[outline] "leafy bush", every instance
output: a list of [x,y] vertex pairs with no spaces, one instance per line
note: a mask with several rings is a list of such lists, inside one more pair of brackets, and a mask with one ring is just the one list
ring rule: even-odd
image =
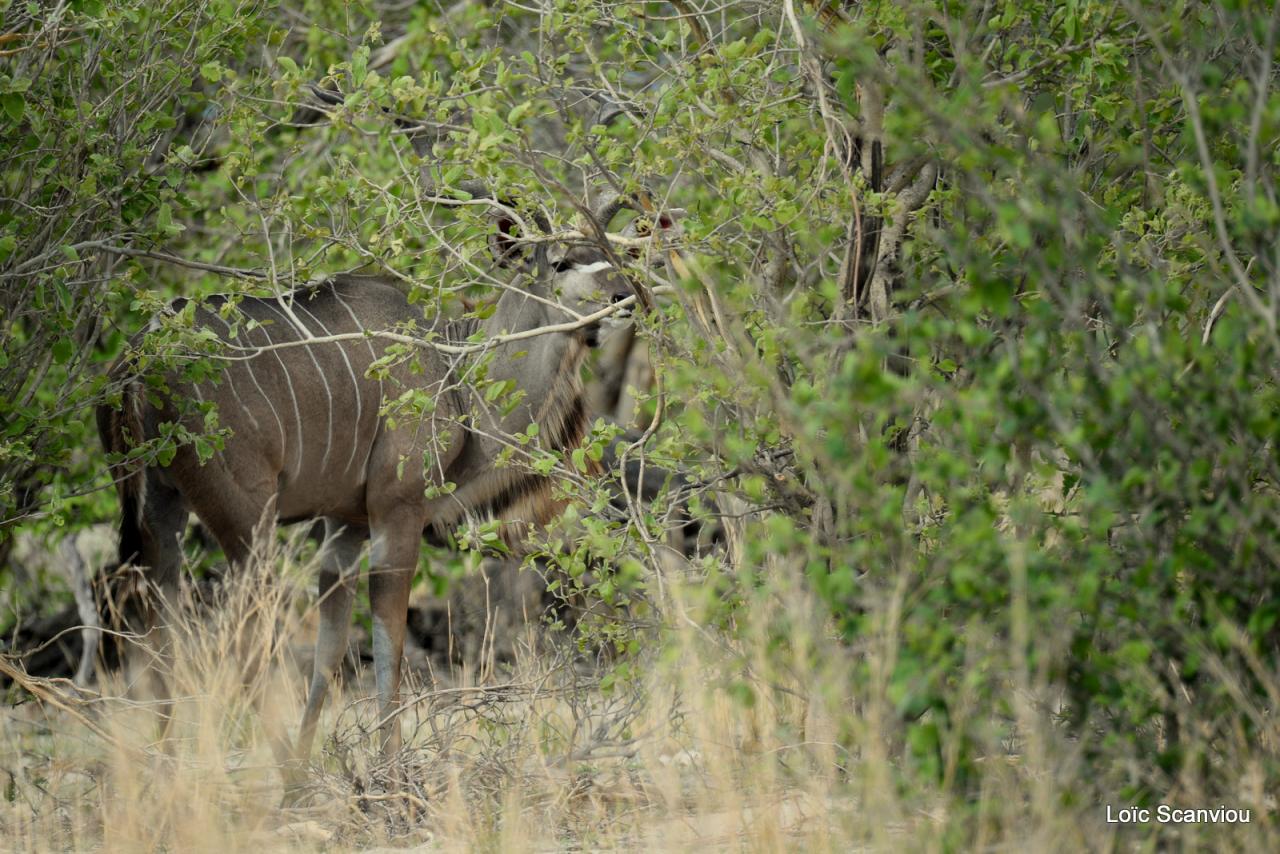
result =
[[[43,47],[56,74],[5,77],[1,119],[17,141],[3,176],[15,205],[0,220],[5,299],[3,510],[10,528],[29,513],[84,523],[110,514],[109,502],[71,498],[103,477],[76,419],[88,403],[109,397],[98,367],[120,344],[113,322],[134,328],[161,296],[264,287],[362,266],[399,277],[414,300],[456,312],[491,286],[480,210],[443,207],[418,174],[445,188],[478,177],[567,229],[583,192],[650,189],[656,205],[684,210],[679,245],[657,248],[662,265],[637,280],[671,287],[642,324],[657,381],[637,401],[638,453],[685,476],[657,502],[610,516],[601,486],[576,478],[585,511],[543,538],[580,593],[636,608],[670,609],[661,543],[677,500],[696,518],[724,526],[724,548],[682,566],[706,591],[697,622],[728,637],[796,584],[813,594],[845,649],[859,709],[883,723],[902,781],[976,797],[980,764],[1039,730],[1080,746],[1089,790],[1061,792],[1064,801],[1119,796],[1152,802],[1177,789],[1226,798],[1239,782],[1222,769],[1223,744],[1263,738],[1274,704],[1277,627],[1277,263],[1275,15],[1255,4],[959,3],[733,3],[714,15],[691,4],[617,4],[556,0],[540,16],[516,5],[461,4],[441,12],[304,4],[297,27],[278,11],[201,7],[192,22],[140,7],[66,13],[85,40]],[[422,162],[390,116],[430,123],[439,140]],[[75,75],[98,44],[153,57],[95,65],[86,90]],[[593,629],[623,652],[643,647],[616,611]],[[316,120],[307,86],[318,80],[343,92],[343,103]],[[761,644],[783,657],[796,614],[785,610]],[[152,342],[190,343],[172,328]],[[229,283],[221,267],[255,273]],[[187,266],[156,265],[159,250]],[[599,426],[593,457],[612,436]]]

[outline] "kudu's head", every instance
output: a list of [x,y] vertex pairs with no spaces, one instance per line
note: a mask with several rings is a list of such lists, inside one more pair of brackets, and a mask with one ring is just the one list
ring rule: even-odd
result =
[[[414,150],[424,160],[420,179],[425,195],[437,198],[455,196],[454,190],[463,190],[468,200],[486,199],[497,203],[496,233],[490,236],[490,246],[498,266],[519,269],[527,276],[530,291],[542,300],[553,302],[569,311],[547,318],[553,323],[579,319],[638,294],[618,265],[618,253],[604,250],[609,223],[625,208],[641,209],[633,197],[609,192],[592,210],[582,234],[594,235],[597,240],[583,239],[573,243],[554,243],[521,233],[521,219],[532,219],[544,237],[553,232],[545,216],[536,211],[525,217],[516,216],[513,202],[476,180],[465,180],[452,184],[452,189],[439,187],[433,179],[434,146],[465,111],[458,111],[448,123],[413,122],[396,117],[395,124],[406,131]],[[581,336],[590,347],[598,343],[600,326],[611,328],[627,325],[633,312],[629,306],[582,328]],[[677,228],[670,213],[659,213],[642,225],[632,222],[623,235],[630,237],[645,237]],[[312,85],[311,91],[323,105],[336,106],[346,103],[342,94]],[[609,123],[628,112],[611,102],[605,102],[596,123]]]
[[[498,215],[496,233],[491,237],[491,248],[499,266],[518,268],[527,276],[529,290],[540,298],[554,303],[568,311],[558,313],[548,305],[550,322],[564,322],[592,315],[607,307],[637,296],[625,270],[617,265],[631,259],[634,255],[625,251],[607,252],[596,242],[586,239],[569,242],[525,241],[520,239],[518,224],[512,217]],[[627,305],[593,323],[583,326],[578,332],[589,347],[598,344],[601,329],[615,329],[628,325],[633,313],[632,305]],[[628,199],[611,196],[594,208],[584,233],[589,234],[598,228],[604,241],[603,234],[620,211],[632,204]],[[634,223],[628,226],[627,236],[648,236],[645,228],[637,229]],[[670,217],[658,216],[658,228],[672,228]],[[548,224],[540,215],[535,220],[543,232],[551,232]]]

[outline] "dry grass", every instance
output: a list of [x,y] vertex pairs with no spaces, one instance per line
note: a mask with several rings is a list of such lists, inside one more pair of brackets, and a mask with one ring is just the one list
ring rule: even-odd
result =
[[[730,638],[700,624],[693,610],[696,597],[674,585],[668,631],[639,662],[640,677],[602,690],[598,673],[557,645],[523,644],[513,666],[415,672],[403,716],[407,748],[393,765],[376,759],[371,689],[358,677],[331,695],[301,806],[281,807],[283,788],[266,736],[273,728],[297,726],[312,611],[300,588],[311,572],[286,550],[261,562],[286,572],[263,570],[234,582],[214,615],[174,631],[170,682],[177,700],[169,739],[158,741],[159,705],[122,698],[130,688],[117,676],[100,695],[73,698],[67,685],[35,686],[44,698],[4,708],[0,737],[0,823],[5,847],[21,850],[355,850],[390,846],[448,850],[608,850],[683,851],[723,849],[830,851],[921,849],[1114,850],[1134,842],[1106,824],[1095,785],[1080,769],[1079,748],[1061,734],[1033,689],[1017,688],[1018,745],[992,745],[970,801],[903,781],[900,741],[882,696],[855,697],[847,677],[851,652],[827,639],[812,604],[799,594],[776,593],[754,612],[757,622]],[[1165,830],[1158,844],[1276,850],[1279,837],[1265,812],[1264,776],[1242,767],[1241,806],[1255,806],[1251,826]],[[858,652],[875,666],[893,654],[873,644]],[[790,626],[783,644],[765,632],[782,621]],[[257,661],[247,679],[240,662]]]

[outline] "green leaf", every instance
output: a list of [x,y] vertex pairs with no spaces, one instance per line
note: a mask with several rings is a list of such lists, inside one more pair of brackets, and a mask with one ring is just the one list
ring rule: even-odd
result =
[[70,315],[73,311],[73,299],[64,281],[55,278],[54,282],[55,290],[57,294],[64,313]]
[[517,125],[523,117],[529,113],[533,105],[532,101],[525,101],[518,104],[510,110],[507,116],[507,122],[512,125]]
[[22,120],[25,111],[25,101],[24,96],[16,92],[8,92],[0,95],[0,106],[8,117],[15,123]]
[[351,62],[351,67],[352,81],[357,87],[363,84],[367,75],[367,66],[369,55],[369,49],[367,45],[362,45],[354,52]]
[[70,338],[64,337],[54,342],[51,352],[55,363],[61,365],[65,364],[71,359],[74,354],[74,343]]
[[513,381],[494,381],[486,389],[484,395],[486,401],[492,402],[506,392],[509,383]]
[[180,223],[175,223],[172,218],[172,212],[171,207],[167,202],[160,206],[157,216],[157,225],[164,234],[171,236],[179,234],[185,230],[185,226]]

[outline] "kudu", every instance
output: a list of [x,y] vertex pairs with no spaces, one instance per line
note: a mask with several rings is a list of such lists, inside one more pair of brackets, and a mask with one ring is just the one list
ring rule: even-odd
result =
[[[384,753],[395,753],[402,739],[397,715],[408,596],[425,530],[445,531],[472,514],[541,525],[558,509],[550,479],[518,465],[496,465],[505,437],[537,423],[540,447],[560,452],[578,446],[588,429],[579,366],[599,334],[596,323],[493,345],[487,379],[512,382],[522,397],[506,414],[487,404],[442,354],[426,347],[419,352],[420,371],[401,361],[382,379],[371,378],[370,367],[387,352],[387,340],[362,333],[400,329],[425,317],[389,279],[344,275],[276,297],[244,297],[232,313],[221,312],[228,297],[212,297],[193,308],[197,328],[213,332],[232,355],[217,381],[191,383],[169,373],[164,399],[156,402],[128,358],[113,369],[124,391],[121,406],[97,409],[99,432],[107,451],[119,455],[161,434],[161,424],[184,418],[173,402],[183,397],[216,403],[220,424],[232,430],[224,448],[203,464],[190,444],[179,447],[168,465],[148,464],[127,468],[117,484],[121,502],[120,559],[144,568],[163,598],[172,601],[179,582],[182,532],[191,511],[212,531],[232,567],[249,561],[259,521],[325,519],[319,586],[320,626],[309,693],[293,757],[308,757],[329,681],[344,655],[363,543],[370,540],[369,593],[373,618],[374,664]],[[515,263],[513,222],[501,219],[491,244],[499,265],[518,267],[517,286],[506,288],[484,321],[433,321],[445,340],[460,342],[479,330],[487,338],[558,324],[572,326],[561,306],[583,316],[632,297],[632,286],[597,245],[536,246]],[[417,389],[433,397],[434,410],[421,418],[389,419],[379,410],[392,390]],[[602,231],[623,205],[614,198],[594,210],[595,227]],[[226,318],[238,315],[243,321],[234,339]]]

